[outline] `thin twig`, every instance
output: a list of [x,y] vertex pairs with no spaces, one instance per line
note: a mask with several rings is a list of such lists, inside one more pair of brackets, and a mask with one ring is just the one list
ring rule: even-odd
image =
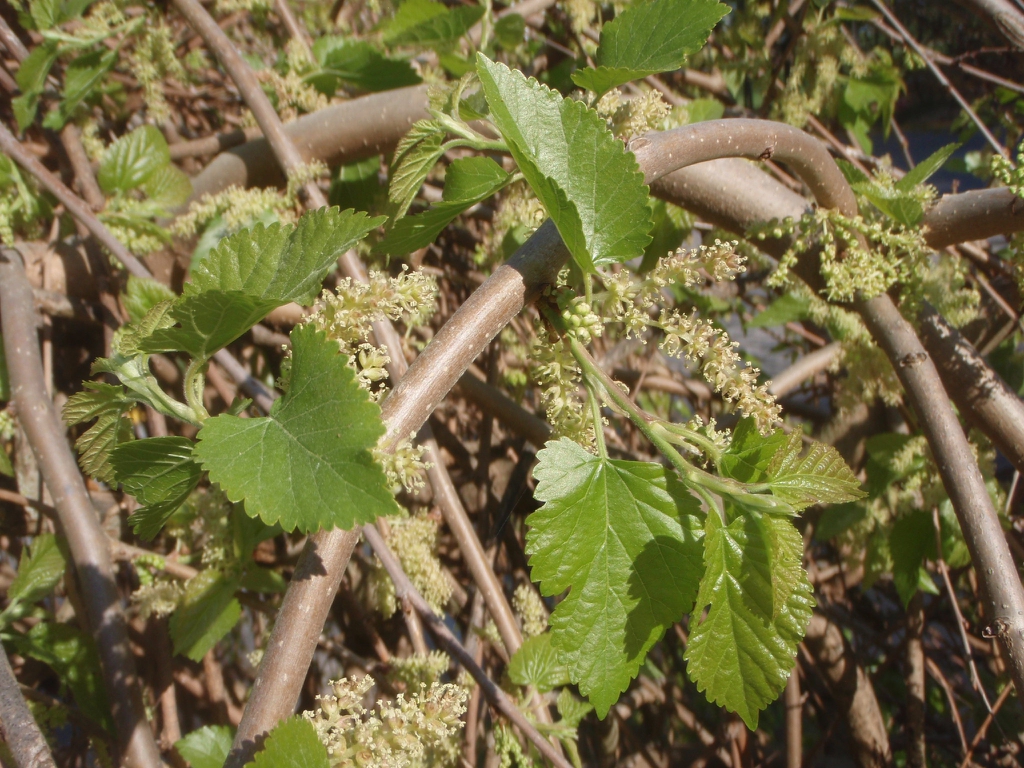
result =
[[441,619],[435,614],[403,571],[399,562],[375,527],[367,524],[363,530],[364,535],[385,567],[395,586],[396,596],[403,601],[408,600],[417,611],[445,650],[467,670],[481,688],[491,705],[514,724],[532,742],[545,758],[561,768],[571,768],[571,764],[548,742],[526,718],[500,687],[493,682],[474,660],[472,656],[455,637]]
[[971,759],[975,750],[985,736],[995,717],[1013,690],[1013,686],[1007,685],[1000,694],[988,715],[982,723],[971,742],[970,747],[964,759],[960,764],[960,768],[968,768],[971,763]]
[[964,754],[968,753],[968,747],[961,717],[959,711],[958,705],[952,688],[942,671],[932,659],[926,657],[926,666],[927,670],[943,689],[947,698],[953,720],[958,732]]
[[988,142],[996,152],[1004,157],[1010,156],[1007,150],[992,134],[966,100],[953,85],[929,56],[925,50],[901,23],[898,19],[882,0],[872,0],[873,4],[878,8],[911,48],[922,58],[937,80],[957,102],[975,124]]

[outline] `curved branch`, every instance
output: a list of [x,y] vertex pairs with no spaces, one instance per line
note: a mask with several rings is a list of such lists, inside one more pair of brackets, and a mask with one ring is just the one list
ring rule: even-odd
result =
[[88,622],[97,645],[106,688],[111,699],[119,746],[127,763],[137,768],[161,768],[160,755],[146,717],[127,634],[106,537],[88,495],[76,462],[69,449],[61,423],[47,394],[37,338],[33,294],[16,251],[5,249],[0,256],[0,311],[13,399],[55,506],[74,561]]

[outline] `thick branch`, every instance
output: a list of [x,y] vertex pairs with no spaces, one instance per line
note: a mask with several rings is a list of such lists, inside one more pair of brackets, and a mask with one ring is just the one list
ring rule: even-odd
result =
[[959,4],[964,6],[990,21],[1011,44],[1019,50],[1024,50],[1024,13],[1009,0],[956,0]]
[[81,594],[86,606],[87,620],[97,644],[107,692],[111,699],[119,746],[127,763],[138,768],[159,768],[161,764],[159,752],[145,714],[114,575],[106,537],[88,496],[76,462],[66,441],[63,427],[47,394],[37,338],[33,295],[18,255],[13,250],[4,250],[0,259],[0,311],[13,399],[48,488],[53,498],[75,565]]
[[47,744],[25,701],[18,683],[13,673],[5,650],[0,644],[0,729],[18,768],[55,768],[55,764]]

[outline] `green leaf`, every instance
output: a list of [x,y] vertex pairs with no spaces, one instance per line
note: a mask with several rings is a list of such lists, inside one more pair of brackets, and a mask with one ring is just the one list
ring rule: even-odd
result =
[[383,33],[382,38],[385,43],[409,30],[434,18],[445,14],[447,9],[443,4],[434,0],[405,0],[398,7],[394,16],[381,25]]
[[322,70],[307,76],[306,80],[310,82],[319,90],[333,96],[340,80],[362,91],[379,92],[420,83],[421,79],[407,61],[388,58],[368,42],[352,40],[337,36],[325,36],[318,39],[313,47],[313,53]]
[[117,62],[118,51],[102,49],[85,54],[71,61],[65,69],[63,97],[57,108],[48,113],[43,122],[43,126],[55,130],[60,130],[71,117],[79,104],[91,94],[94,88],[107,72],[111,70]]
[[724,104],[716,98],[702,98],[693,100],[686,105],[687,123],[692,124],[712,120],[722,119],[724,112]]
[[626,261],[641,255],[651,239],[649,232],[652,225],[648,189],[634,157],[610,131],[597,113],[526,76],[477,54],[477,69],[494,123],[503,136],[522,173],[547,210],[575,261],[586,272],[593,272],[596,266]]
[[510,51],[515,49],[519,44],[524,42],[524,38],[526,26],[524,17],[517,13],[508,13],[495,21],[493,29],[495,38],[502,47]]
[[630,4],[602,29],[596,57],[597,68],[579,70],[573,74],[573,81],[581,87],[594,92],[599,96],[616,86],[650,75],[681,68],[688,54],[696,53],[703,47],[715,25],[730,11],[729,7],[715,0],[655,0]]
[[250,565],[246,570],[239,585],[243,589],[254,592],[267,593],[282,593],[286,591],[288,583],[278,572],[254,565]]
[[115,480],[113,468],[110,463],[110,455],[116,445],[132,439],[131,421],[123,415],[134,406],[136,399],[126,395],[123,387],[94,382],[85,382],[84,390],[71,396],[63,408],[63,418],[69,426],[96,419],[95,424],[83,433],[75,443],[81,466],[86,473],[103,482],[113,484]]
[[109,704],[103,682],[98,653],[93,639],[73,625],[45,621],[35,624],[26,634],[14,634],[4,639],[22,655],[34,658],[50,666],[71,692],[81,713],[98,723],[111,734],[115,731]]
[[203,468],[193,460],[193,442],[184,437],[168,436],[137,440],[117,446],[112,453],[111,461],[117,480],[142,506],[128,518],[135,533],[145,540],[153,539],[167,520],[186,500],[201,478]]
[[[409,45],[417,45],[425,47],[449,47],[470,29],[485,13],[484,6],[459,6],[448,8],[439,3],[429,3],[418,0],[407,0],[399,8],[393,23],[383,35],[383,42],[390,47]],[[423,18],[415,23],[408,23],[412,13],[402,14],[409,5],[414,5],[415,13],[422,14]],[[439,10],[433,6],[439,6]]]
[[329,768],[330,764],[326,748],[320,740],[311,722],[300,716],[295,716],[277,725],[267,737],[265,746],[246,767],[259,768]]
[[800,455],[803,443],[801,433],[795,432],[788,436],[786,445],[778,452],[767,470],[768,477],[767,484],[776,497],[790,504],[797,511],[818,503],[838,503],[858,500],[866,496],[859,482],[838,452],[833,446],[815,442],[804,456]]
[[375,155],[362,160],[340,166],[336,175],[332,180],[329,196],[332,205],[336,205],[343,209],[348,208],[375,211],[381,207],[383,187],[378,176],[381,164],[380,156]]
[[569,669],[570,676],[603,718],[635,675],[651,646],[692,606],[702,568],[699,504],[661,464],[602,459],[591,455],[567,438],[549,442],[538,455],[536,498],[545,504],[528,518],[527,550],[534,580],[539,582],[542,594],[549,596],[571,590],[551,615],[552,643]]
[[916,226],[923,219],[924,211],[921,201],[911,193],[888,187],[873,181],[852,185],[855,192],[864,196],[877,208],[888,217],[901,224],[908,227]]
[[762,436],[759,432],[755,421],[749,417],[741,420],[734,429],[729,448],[724,452],[719,465],[720,472],[727,477],[746,483],[760,483],[766,476],[769,465],[776,454],[787,443],[787,438],[780,429],[767,436]]
[[52,534],[42,534],[34,538],[31,548],[23,550],[16,577],[7,590],[8,601],[18,601],[24,604],[33,604],[51,592],[56,586],[65,571],[67,563],[56,536]]
[[92,0],[33,0],[30,4],[30,14],[37,30],[42,31],[50,29],[60,24],[77,18],[82,15],[87,7],[91,4]]
[[397,147],[392,164],[389,190],[390,212],[392,226],[405,214],[418,193],[425,179],[444,152],[443,145],[445,130],[437,121],[422,120],[415,123]]
[[889,538],[889,544],[893,565],[893,582],[905,608],[919,588],[936,595],[937,590],[924,565],[925,559],[935,559],[937,555],[935,531],[931,512],[924,510],[915,510],[899,517],[893,525]]
[[172,302],[177,299],[177,295],[169,288],[155,279],[137,277],[133,275],[129,275],[125,292],[122,294],[121,298],[131,323],[139,323],[153,307],[162,302]]
[[138,349],[147,354],[165,352],[184,351],[197,360],[207,360],[218,350],[228,345],[265,317],[273,309],[287,302],[277,299],[261,299],[239,291],[208,290],[179,298],[171,308],[168,317],[176,323],[174,327],[159,328],[138,343]]
[[374,249],[379,252],[391,255],[402,255],[411,253],[432,243],[444,228],[461,213],[473,205],[489,197],[506,185],[511,178],[497,163],[487,157],[473,157],[454,161],[449,168],[443,195],[444,202],[433,206],[423,213],[404,217],[395,223],[386,236]]
[[207,568],[187,582],[184,596],[180,605],[170,618],[169,627],[175,653],[184,655],[197,662],[223,637],[234,627],[241,615],[241,607],[234,594],[238,586],[238,577],[229,576],[215,568]]
[[21,63],[15,76],[16,81],[23,95],[13,101],[21,103],[21,108],[15,110],[19,129],[23,131],[34,121],[39,99],[46,85],[46,79],[59,54],[55,43],[46,41],[30,50],[29,56]]
[[942,545],[942,556],[949,568],[960,568],[965,567],[971,563],[971,557],[965,541],[951,501],[947,497],[939,505],[940,528]]
[[147,176],[142,185],[142,189],[151,200],[166,209],[171,209],[184,204],[192,194],[193,189],[190,179],[184,172],[172,165],[168,165],[157,169]]
[[[172,327],[175,323],[173,311],[178,298],[168,289],[164,289],[171,298],[162,299],[148,308],[143,316],[136,322],[132,322],[123,326],[116,332],[112,346],[115,352],[126,358],[131,358],[142,354],[140,345],[156,331]],[[159,293],[155,288],[150,294],[150,298],[158,298]]]
[[862,503],[851,503],[828,506],[823,512],[814,531],[814,538],[819,541],[825,542],[841,534],[865,518],[868,512],[867,507]]
[[556,703],[557,709],[561,718],[561,723],[570,728],[576,728],[586,715],[594,709],[590,703],[575,697],[569,689],[565,688],[559,693]]
[[748,323],[748,327],[759,328],[773,327],[807,318],[811,302],[807,298],[788,293],[774,300],[768,307],[757,315]]
[[866,487],[870,497],[875,498],[886,492],[889,487],[901,479],[919,471],[925,466],[926,459],[923,453],[912,454],[909,461],[901,461],[898,468],[895,461],[897,454],[904,449],[914,437],[895,433],[883,433],[874,435],[867,439],[865,446],[868,456],[865,466],[867,477]]
[[961,143],[952,143],[944,146],[935,152],[912,169],[901,179],[895,183],[896,190],[909,192],[916,186],[924,182],[942,168],[956,150],[960,148]]
[[508,672],[511,680],[518,685],[527,686],[532,685],[542,692],[546,692],[558,687],[568,685],[570,681],[568,670],[551,643],[551,632],[546,632],[540,635],[526,639],[510,660]]
[[10,459],[6,451],[0,443],[0,475],[4,475],[8,477],[15,477],[15,471]]
[[275,403],[268,417],[243,419],[225,414],[207,420],[199,433],[195,455],[232,501],[245,501],[246,512],[269,524],[280,523],[283,529],[308,531],[336,526],[347,529],[399,511],[385,477],[369,453],[384,432],[379,409],[359,386],[345,356],[337,352],[337,345],[309,324],[292,330],[293,356],[291,379],[287,394]]
[[191,281],[185,286],[185,295],[190,296],[202,292],[239,292],[255,299],[272,301],[283,304],[294,301],[303,305],[311,305],[320,293],[324,279],[342,254],[384,221],[384,217],[370,218],[364,213],[334,208],[323,208],[303,215],[296,225],[258,224],[221,240],[217,246],[192,272]]
[[156,127],[148,125],[136,129],[118,139],[106,151],[100,165],[97,179],[102,189],[109,193],[119,191],[124,192],[141,186],[151,174],[170,163],[170,154],[166,140]]
[[[784,687],[793,667],[798,644],[802,639],[813,608],[812,589],[797,560],[798,573],[788,575],[793,588],[773,618],[763,607],[772,601],[773,586],[768,575],[776,567],[792,568],[792,558],[774,563],[764,534],[766,526],[792,526],[787,520],[765,516],[760,524],[753,515],[741,515],[728,526],[723,525],[719,515],[713,512],[707,515],[704,555],[705,571],[691,622],[689,644],[685,653],[690,677],[709,700],[739,715],[751,730],[756,730],[760,710],[776,699]],[[703,609],[711,605],[706,617],[694,626]]]
[[218,726],[205,726],[190,733],[176,742],[174,746],[180,755],[191,764],[191,768],[223,768],[225,762],[230,751],[235,731],[233,727],[216,725]]

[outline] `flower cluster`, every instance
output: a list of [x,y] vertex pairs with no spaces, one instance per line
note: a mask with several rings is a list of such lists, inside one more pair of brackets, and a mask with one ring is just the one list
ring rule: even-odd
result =
[[144,621],[153,616],[160,618],[170,615],[176,610],[184,594],[184,589],[179,581],[166,578],[158,578],[142,584],[131,595],[131,603],[136,606],[139,617]]
[[664,130],[685,122],[681,119],[683,111],[673,119],[669,116],[673,113],[673,109],[658,90],[646,91],[633,98],[625,99],[618,89],[613,89],[601,97],[595,107],[598,114],[606,120],[612,132],[617,136],[625,140],[656,130]]
[[405,684],[408,688],[415,689],[431,684],[439,680],[447,671],[451,664],[450,658],[442,651],[436,650],[425,654],[414,654],[406,658],[392,657],[389,663],[388,679],[393,683],[398,682]]
[[519,585],[514,592],[511,605],[519,618],[524,637],[529,638],[542,634],[548,628],[548,613],[540,597],[532,585],[523,583]]
[[758,385],[759,370],[742,361],[736,350],[738,343],[730,340],[727,334],[709,321],[698,318],[695,311],[685,315],[676,310],[663,310],[654,324],[664,332],[661,350],[671,356],[680,356],[698,364],[703,376],[726,401],[735,403],[744,415],[754,418],[759,430],[764,434],[768,433],[780,419],[781,409],[765,385]]
[[156,124],[162,124],[170,118],[170,110],[165,98],[163,82],[165,78],[171,77],[181,82],[187,82],[186,73],[175,52],[175,44],[169,25],[161,21],[146,24],[129,59],[132,72],[142,87],[148,115]]
[[260,221],[275,220],[290,224],[297,220],[296,201],[273,188],[255,188],[247,189],[233,185],[214,195],[204,195],[190,205],[188,211],[177,218],[171,225],[171,231],[178,236],[186,237],[196,234],[201,228],[218,218],[222,219],[228,235]]
[[437,542],[439,524],[435,518],[424,512],[405,518],[389,518],[390,533],[387,538],[389,544],[399,558],[405,572],[435,613],[442,614],[452,594],[452,585],[435,554]]
[[407,699],[402,693],[393,701],[379,700],[372,712],[363,707],[363,699],[375,685],[374,680],[368,675],[357,681],[345,678],[331,682],[332,694],[317,696],[319,709],[302,713],[313,725],[321,741],[326,747],[332,768],[413,768],[454,765],[459,755],[458,737],[463,725],[461,718],[465,711],[469,693],[459,685],[434,683],[428,688],[424,685]]
[[[383,468],[387,477],[393,488],[400,486],[413,493],[418,491],[425,486],[423,475],[431,466],[422,459],[425,452],[425,446],[419,446],[414,443],[415,433],[411,433],[409,437],[398,441],[391,451],[374,450],[374,457]],[[360,373],[366,372],[364,367]]]
[[585,414],[584,403],[580,393],[581,373],[577,364],[571,353],[561,341],[542,341],[547,332],[541,329],[541,337],[535,339],[530,352],[531,376],[540,388],[540,400],[545,409],[547,418],[556,436],[567,436],[586,445],[593,445],[592,427]]

